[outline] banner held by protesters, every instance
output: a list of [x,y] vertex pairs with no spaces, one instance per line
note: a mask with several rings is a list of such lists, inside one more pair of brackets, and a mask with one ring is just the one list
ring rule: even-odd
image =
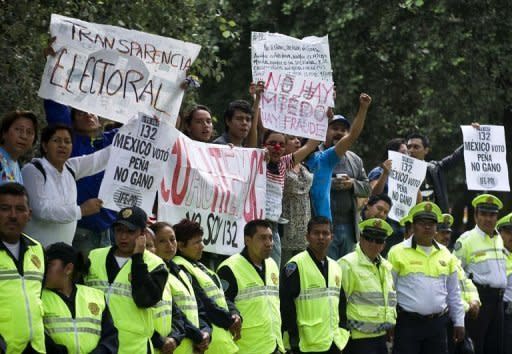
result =
[[129,123],[123,126],[115,136],[113,140],[111,154],[99,192],[99,198],[104,202],[103,207],[116,211],[129,206],[138,206],[150,214],[155,199],[155,195],[163,175],[162,164],[169,160],[172,143],[169,139],[171,126],[167,121],[141,114],[136,118],[132,119]]
[[394,151],[388,151],[388,159],[392,161],[392,166],[388,181],[388,194],[392,201],[392,206],[389,213],[389,217],[395,221],[399,221],[408,214],[410,209],[416,204],[418,191],[425,178],[427,170],[427,163],[404,154]]
[[243,236],[243,229],[247,221],[265,218],[266,168],[263,150],[259,149],[235,148],[223,145],[206,144],[192,140],[173,128],[169,140],[176,141],[171,150],[170,159],[163,164],[164,176],[159,189],[158,219],[174,224],[185,218],[198,222],[205,232],[203,240],[206,251],[221,254],[230,255],[242,250],[244,245]]
[[475,129],[471,126],[461,126],[463,135],[464,155],[466,179],[468,190],[503,191],[510,191],[506,153],[505,131],[503,126],[489,125],[481,125],[479,129]]
[[140,112],[174,122],[177,118],[183,95],[182,83],[188,70],[198,55],[201,46],[195,44],[133,30],[129,30],[114,26],[91,23],[68,17],[52,14],[50,27],[51,37],[57,37],[53,47],[57,55],[48,57],[39,89],[39,97],[50,99],[69,106],[123,123],[133,116]]

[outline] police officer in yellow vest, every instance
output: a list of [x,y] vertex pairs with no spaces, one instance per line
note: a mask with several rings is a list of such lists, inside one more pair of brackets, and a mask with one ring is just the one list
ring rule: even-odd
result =
[[506,260],[507,286],[504,295],[504,354],[512,354],[512,212],[498,220],[496,227],[503,241],[505,249]]
[[340,327],[339,302],[342,274],[338,263],[327,256],[327,252],[332,239],[332,227],[328,218],[318,216],[313,218],[308,222],[306,239],[308,243],[307,249],[291,258],[282,270],[280,287],[281,313],[283,321],[283,331],[287,332],[292,353],[323,353],[336,354],[341,352],[347,343],[349,335],[348,331]]
[[84,266],[82,256],[71,246],[62,242],[50,245],[46,250],[47,266],[45,284],[42,295],[47,352],[57,354],[78,353],[82,354],[92,353],[97,354],[118,353],[118,332],[114,325],[102,291],[75,283],[80,277]]
[[270,256],[273,244],[271,224],[266,220],[256,219],[247,223],[244,228],[244,237],[245,247],[241,253],[233,255],[220,264],[217,273],[222,283],[226,299],[234,303],[239,311],[243,320],[240,339],[236,343],[239,348],[239,353],[248,354],[261,354],[284,353],[284,349],[281,332],[281,322],[279,294],[279,272],[276,262]]
[[[464,337],[464,310],[457,275],[457,261],[446,247],[438,244],[434,239],[438,222],[441,221],[441,210],[437,205],[431,202],[422,202],[413,207],[409,212],[413,233],[410,238],[395,246],[389,252],[388,259],[393,267],[393,274],[398,303],[393,352],[393,354],[447,353],[447,340],[462,341]],[[447,338],[448,315],[454,324],[453,338]]]
[[[466,316],[473,318],[477,318],[480,308],[480,300],[477,289],[472,281],[466,275],[460,264],[460,262],[457,258],[457,274],[463,303]],[[453,225],[454,219],[450,214],[446,213],[442,215],[440,224],[438,223],[435,239],[438,243],[450,249],[452,230],[451,226]],[[449,353],[454,353],[456,349],[453,341],[449,341]],[[449,337],[451,335],[453,328],[452,324],[450,322],[448,333]]]
[[460,260],[462,266],[468,277],[472,279],[478,290],[482,306],[477,318],[466,318],[466,326],[470,337],[473,341],[476,354],[502,354],[503,346],[503,294],[507,285],[506,262],[502,238],[497,234],[495,229],[498,218],[498,212],[503,206],[502,202],[495,196],[488,194],[483,194],[473,198],[472,205],[476,208],[474,213],[476,225],[473,229],[462,234],[457,241],[454,247],[454,253]]
[[90,252],[89,257],[90,264],[84,281],[87,285],[103,291],[116,327],[119,332],[119,353],[152,353],[153,350],[150,339],[154,332],[153,312],[151,307],[161,300],[168,275],[164,262],[158,257],[145,249],[145,238],[144,231],[146,227],[147,214],[140,208],[135,206],[120,210],[114,224],[115,246],[97,249]]
[[241,321],[240,314],[232,302],[226,301],[222,287],[219,279],[215,273],[199,262],[201,258],[204,247],[203,241],[203,230],[198,222],[184,219],[173,226],[178,244],[178,255],[172,259],[177,264],[191,277],[192,283],[196,297],[199,297],[205,306],[206,316],[213,326],[212,339],[205,353],[210,354],[233,354],[238,352],[238,347],[235,343],[235,339],[240,339]]
[[349,354],[387,354],[386,342],[388,333],[394,326],[396,322],[396,293],[394,289],[391,264],[380,255],[385,246],[386,238],[393,234],[393,229],[386,221],[375,218],[364,220],[358,225],[361,232],[360,241],[355,251],[345,256],[338,261],[342,270],[342,296],[340,301],[346,304],[346,311],[340,313],[346,321],[347,327],[351,332],[351,337],[344,353]]
[[22,233],[23,229],[30,219],[31,213],[29,207],[28,198],[25,188],[17,183],[5,183],[0,186],[0,341],[0,353],[14,354],[25,353],[45,353],[44,332],[42,316],[42,304],[40,299],[45,266],[43,249],[39,242]]
[[[172,225],[166,222],[158,222],[150,226],[155,235],[155,244],[156,254],[166,263],[169,273],[167,284],[170,294],[164,292],[166,302],[172,301],[172,320],[167,315],[158,320],[155,328],[159,335],[163,337],[156,346],[164,353],[170,352],[177,354],[203,353],[210,345],[212,329],[207,320],[203,304],[200,299],[196,298],[193,286],[189,275],[174,262],[177,248],[177,242]],[[172,321],[172,330],[169,334],[169,324],[161,322],[166,318]],[[156,338],[153,335],[153,344]]]

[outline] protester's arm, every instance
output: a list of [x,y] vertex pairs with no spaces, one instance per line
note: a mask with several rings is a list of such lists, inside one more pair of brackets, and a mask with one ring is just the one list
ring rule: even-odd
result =
[[28,164],[23,167],[22,172],[23,180],[28,194],[33,217],[40,220],[46,220],[57,223],[69,223],[81,219],[82,215],[80,207],[75,204],[72,208],[68,205],[63,205],[55,202],[55,196],[50,194],[50,190],[46,187],[44,177],[41,172],[32,164]]
[[381,165],[381,172],[377,179],[372,179],[372,174],[376,175],[378,173],[374,170],[371,171],[369,177],[370,182],[369,182],[372,189],[372,195],[382,194],[386,185],[392,165],[392,160],[385,160]]
[[258,148],[258,133],[260,121],[260,111],[259,106],[261,99],[261,94],[263,93],[264,87],[263,82],[261,81],[256,84],[254,88],[255,92],[255,97],[252,108],[252,122],[250,130],[246,140],[246,147],[251,148]]
[[143,259],[143,253],[134,253],[132,256],[132,264],[131,268],[132,276],[132,294],[134,301],[139,308],[147,308],[153,306],[162,299],[162,295],[167,281],[168,271],[163,263],[156,267],[153,271],[149,272],[146,264]]
[[352,144],[356,141],[360,134],[364,126],[365,121],[368,109],[371,102],[371,97],[365,93],[361,93],[359,99],[359,109],[353,122],[348,134],[338,141],[335,146],[335,149],[338,156],[341,157],[348,151]]
[[279,290],[280,296],[280,304],[282,323],[282,332],[288,332],[290,340],[290,345],[293,350],[298,350],[299,336],[297,322],[297,316],[295,304],[295,298],[300,294],[300,284],[299,273],[297,265],[295,262],[289,262],[282,270],[280,280],[281,282]]
[[114,326],[113,319],[107,306],[102,314],[101,333],[101,337],[99,342],[97,346],[90,354],[104,354],[117,353],[119,345],[118,336],[118,329]]
[[305,160],[308,156],[316,150],[318,146],[321,142],[316,140],[308,139],[308,141],[300,148],[295,152],[292,154],[293,158],[293,164],[296,165],[300,163]]
[[51,100],[45,99],[44,102],[44,108],[48,125],[63,124],[63,125],[72,126],[71,109],[67,106]]
[[444,157],[441,161],[437,161],[439,166],[442,170],[448,170],[454,168],[459,162],[463,160],[463,151],[464,153],[463,145],[460,145],[451,155]]
[[84,177],[94,175],[104,170],[105,170],[109,160],[112,148],[113,147],[109,146],[91,154],[74,157],[67,160],[66,163],[75,173],[75,179],[78,180]]

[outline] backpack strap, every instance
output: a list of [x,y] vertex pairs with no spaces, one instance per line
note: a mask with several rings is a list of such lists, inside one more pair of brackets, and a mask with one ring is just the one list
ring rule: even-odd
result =
[[33,161],[29,163],[33,164],[36,168],[36,169],[40,171],[44,178],[44,181],[45,183],[47,178],[46,173],[40,161],[38,160],[33,160]]

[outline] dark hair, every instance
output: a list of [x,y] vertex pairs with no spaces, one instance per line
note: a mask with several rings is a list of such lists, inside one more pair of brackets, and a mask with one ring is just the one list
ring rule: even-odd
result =
[[23,185],[16,182],[6,182],[8,183],[1,184],[0,187],[0,195],[26,196],[27,202],[28,202],[28,194],[24,186]]
[[252,237],[256,234],[257,230],[258,227],[267,228],[268,228],[272,229],[271,225],[267,220],[261,219],[256,219],[249,221],[244,227],[244,236]]
[[33,145],[36,143],[38,135],[38,122],[37,117],[34,112],[30,111],[25,111],[15,110],[17,111],[12,111],[5,114],[0,124],[0,144],[4,143],[3,139],[3,135],[7,132],[15,121],[21,118],[26,118],[32,121],[34,128],[34,138]]
[[280,134],[284,136],[285,138],[285,143],[287,140],[286,134],[275,131],[269,129],[265,130],[265,131],[263,135],[262,141],[263,145],[267,139],[268,139],[271,134]]
[[46,156],[46,150],[45,152],[42,145],[43,143],[47,144],[56,132],[60,130],[66,130],[69,134],[71,139],[73,137],[73,133],[72,129],[68,125],[60,124],[53,124],[55,125],[50,125],[44,128],[41,133],[41,144],[40,151],[42,156]]
[[85,265],[84,258],[81,252],[77,251],[71,246],[63,242],[58,242],[48,246],[45,251],[45,255],[48,262],[52,260],[58,259],[62,261],[64,266],[70,263],[74,264],[74,270],[72,276],[74,282],[78,281],[81,277],[85,270]]
[[330,221],[327,217],[321,216],[314,216],[308,221],[307,228],[307,233],[309,234],[314,226],[317,225],[329,225],[329,228],[332,232],[332,225]]
[[166,227],[171,227],[169,228],[173,229],[173,227],[170,223],[162,221],[158,222],[156,222],[148,227],[155,233],[155,238],[156,236],[156,234],[161,230]]
[[186,245],[188,241],[197,236],[203,236],[204,232],[202,228],[199,223],[186,219],[182,219],[181,221],[173,226],[174,231],[178,242],[182,242]]
[[430,142],[428,138],[424,135],[419,133],[412,133],[414,134],[410,134],[407,138],[407,140],[414,139],[420,139],[422,142],[424,148],[426,148],[430,147]]
[[371,206],[375,204],[380,201],[384,201],[385,202],[391,207],[392,205],[392,201],[390,197],[386,194],[380,193],[382,194],[374,195],[370,196],[367,203],[368,206]]
[[226,123],[232,119],[234,115],[236,110],[246,113],[252,116],[253,116],[252,108],[248,101],[242,100],[237,100],[230,102],[224,114],[225,131],[226,130],[228,132],[229,128]]
[[194,113],[200,110],[208,111],[207,112],[211,115],[212,113],[210,109],[207,106],[203,105],[195,105],[195,106],[191,108],[185,116],[185,123],[188,127],[189,126],[193,117]]
[[384,152],[383,159],[386,160],[388,159],[388,151],[399,151],[401,145],[407,144],[404,138],[395,138],[388,141],[387,141]]

